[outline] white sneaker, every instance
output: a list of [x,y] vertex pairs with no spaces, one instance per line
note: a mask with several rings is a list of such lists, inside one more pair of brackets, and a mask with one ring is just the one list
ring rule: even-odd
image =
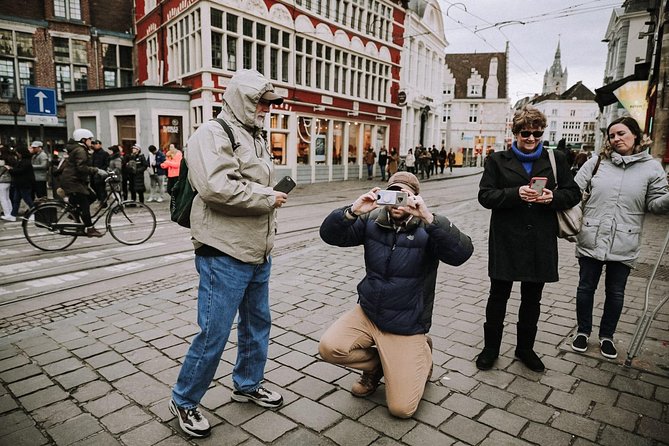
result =
[[31,214],[28,219],[28,221],[33,222],[35,221],[35,217],[34,214]]
[[155,201],[160,203],[164,201],[163,198],[159,198]]
[[16,221],[16,217],[9,215],[2,215],[0,218],[7,221],[11,222],[15,222]]
[[154,198],[150,197],[152,198],[149,198],[145,201],[148,202],[153,202],[155,201]]
[[205,437],[209,435],[211,430],[209,422],[200,412],[197,407],[193,409],[185,409],[177,406],[174,400],[170,400],[168,407],[169,407],[170,412],[178,418],[180,428],[186,433],[194,437]]

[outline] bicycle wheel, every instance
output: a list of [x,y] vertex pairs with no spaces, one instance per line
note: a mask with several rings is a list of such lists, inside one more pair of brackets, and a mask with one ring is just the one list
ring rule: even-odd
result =
[[127,201],[114,206],[107,215],[106,224],[109,231],[113,238],[122,243],[128,245],[135,245],[143,243],[153,235],[156,227],[156,219],[152,210],[146,205],[137,202]]
[[66,249],[76,240],[77,236],[74,229],[63,231],[61,225],[66,225],[73,226],[77,224],[77,217],[75,213],[63,203],[57,202],[50,202],[48,203],[40,204],[28,211],[22,223],[22,228],[27,241],[33,246],[41,250],[48,251],[56,251]]

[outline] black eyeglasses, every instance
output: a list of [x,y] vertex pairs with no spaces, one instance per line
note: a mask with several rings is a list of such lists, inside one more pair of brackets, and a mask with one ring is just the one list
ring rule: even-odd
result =
[[530,136],[531,135],[535,137],[535,138],[539,138],[543,136],[544,132],[542,131],[519,131],[520,135],[524,138],[529,138]]

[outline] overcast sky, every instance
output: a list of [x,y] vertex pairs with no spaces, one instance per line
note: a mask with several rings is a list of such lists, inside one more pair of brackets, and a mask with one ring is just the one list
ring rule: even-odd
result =
[[508,39],[510,47],[509,64],[509,96],[513,105],[520,98],[541,92],[544,72],[553,64],[558,39],[560,43],[562,68],[568,68],[568,88],[580,80],[592,91],[602,86],[607,49],[607,44],[602,42],[613,9],[622,5],[624,0],[466,0],[459,1],[438,0],[443,12],[445,33],[448,42],[447,53],[481,52],[503,52]]

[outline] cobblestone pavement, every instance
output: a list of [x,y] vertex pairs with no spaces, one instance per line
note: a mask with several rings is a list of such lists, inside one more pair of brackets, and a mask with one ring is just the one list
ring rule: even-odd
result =
[[[548,367],[544,374],[530,372],[512,358],[518,296],[514,293],[510,302],[502,355],[493,371],[479,372],[473,362],[482,345],[482,326],[488,287],[486,242],[489,213],[475,204],[452,220],[471,235],[477,249],[471,260],[459,268],[440,266],[431,336],[434,341],[434,370],[418,411],[411,420],[397,420],[387,415],[383,384],[370,398],[353,398],[349,390],[358,373],[318,360],[317,340],[328,325],[356,302],[356,285],[364,272],[362,250],[334,248],[323,243],[275,257],[271,287],[273,326],[266,374],[267,386],[282,391],[286,405],[274,411],[231,401],[231,374],[236,352],[234,341],[229,344],[211,387],[201,404],[214,427],[210,438],[194,441],[182,435],[166,404],[190,338],[198,331],[195,312],[196,278],[190,272],[158,292],[145,283],[124,291],[121,299],[112,291],[101,294],[101,300],[74,309],[52,308],[25,317],[40,327],[25,330],[25,325],[0,339],[0,445],[176,445],[199,444],[232,445],[487,445],[657,445],[669,443],[669,362],[667,353],[669,309],[663,309],[654,322],[634,368],[623,368],[626,349],[642,310],[648,267],[630,276],[626,304],[617,339],[619,360],[604,360],[593,345],[586,355],[572,353],[566,342],[575,329],[574,296],[578,270],[571,243],[560,241],[560,282],[546,285],[536,349]],[[667,231],[667,217],[648,216],[641,264],[651,264],[656,258]],[[650,298],[655,302],[669,291],[667,276],[654,281]],[[594,321],[601,315],[602,293],[599,289]]]

